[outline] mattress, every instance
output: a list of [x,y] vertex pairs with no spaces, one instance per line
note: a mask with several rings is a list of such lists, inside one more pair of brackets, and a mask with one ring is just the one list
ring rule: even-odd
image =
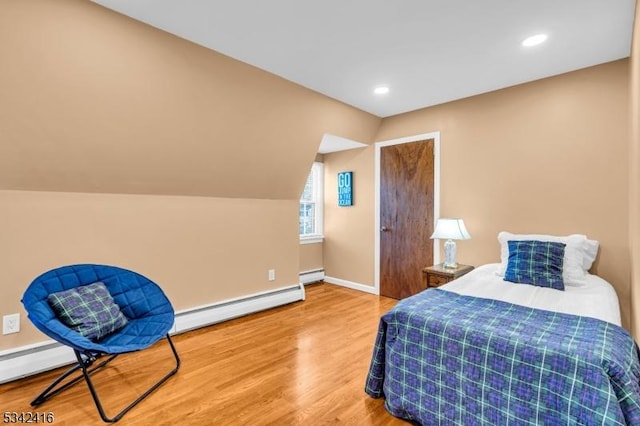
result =
[[505,281],[497,272],[501,264],[495,263],[480,266],[469,273],[438,288],[463,295],[499,300],[515,304],[544,310],[589,317],[599,319],[620,326],[621,320],[618,297],[612,285],[600,277],[588,273],[586,284],[579,286],[566,285],[564,291],[524,284],[518,284]]

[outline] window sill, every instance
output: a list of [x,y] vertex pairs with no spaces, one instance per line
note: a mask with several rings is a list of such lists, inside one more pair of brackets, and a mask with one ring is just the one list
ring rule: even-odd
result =
[[300,244],[307,244],[322,243],[324,239],[324,235],[314,235],[310,236],[301,236],[300,239]]

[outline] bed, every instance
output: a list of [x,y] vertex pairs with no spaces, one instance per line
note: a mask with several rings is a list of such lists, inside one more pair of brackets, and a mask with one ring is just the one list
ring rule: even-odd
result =
[[[381,318],[365,389],[366,393],[375,398],[384,397],[387,410],[395,416],[421,424],[502,425],[635,425],[640,424],[640,365],[637,345],[627,331],[621,327],[618,300],[613,287],[603,279],[587,273],[595,256],[576,255],[575,248],[587,243],[574,244],[564,240],[560,272],[565,280],[563,289],[505,281],[505,275],[514,272],[510,262],[517,252],[503,249],[522,236],[511,234],[501,237],[502,263],[483,265],[468,274],[437,289],[429,289],[403,300]],[[540,274],[539,270],[528,265],[533,274]],[[570,269],[579,266],[582,273]]]

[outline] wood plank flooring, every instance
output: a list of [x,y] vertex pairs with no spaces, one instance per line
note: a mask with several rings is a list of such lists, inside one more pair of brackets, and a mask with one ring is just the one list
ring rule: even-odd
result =
[[[174,341],[182,360],[181,370],[163,386],[126,415],[118,424],[129,425],[313,425],[335,424],[356,425],[408,425],[385,411],[383,399],[372,399],[364,393],[364,386],[380,315],[392,308],[397,301],[327,284],[320,283],[307,286],[307,300],[175,336]],[[172,367],[169,345],[163,341],[148,350],[120,357],[93,378],[108,415],[113,415]],[[89,425],[102,423],[84,381],[34,409],[28,403],[65,368],[0,385],[0,408],[4,411],[54,412],[56,425]]]

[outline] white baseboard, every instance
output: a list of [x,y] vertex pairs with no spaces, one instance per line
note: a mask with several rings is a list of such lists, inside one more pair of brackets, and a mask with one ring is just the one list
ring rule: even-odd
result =
[[314,282],[323,281],[325,276],[324,270],[314,270],[310,271],[304,271],[299,274],[299,278],[301,283],[306,285]]
[[293,286],[264,292],[240,298],[227,300],[222,302],[177,312],[174,327],[171,332],[173,334],[180,333],[231,319],[305,299],[305,293],[302,285]]
[[0,356],[0,383],[4,383],[27,376],[36,374],[76,362],[75,354],[71,348],[62,345],[52,340],[49,340],[37,345],[31,345],[17,348],[10,353]]
[[[298,301],[305,300],[305,292],[303,284],[287,287],[220,302],[213,304],[176,312],[174,327],[169,332],[173,335],[224,321]],[[36,374],[73,363],[76,359],[73,350],[52,340],[0,352],[0,384]]]
[[327,283],[333,284],[360,291],[372,294],[378,295],[379,293],[375,287],[353,282],[329,276],[325,276],[323,280]]

